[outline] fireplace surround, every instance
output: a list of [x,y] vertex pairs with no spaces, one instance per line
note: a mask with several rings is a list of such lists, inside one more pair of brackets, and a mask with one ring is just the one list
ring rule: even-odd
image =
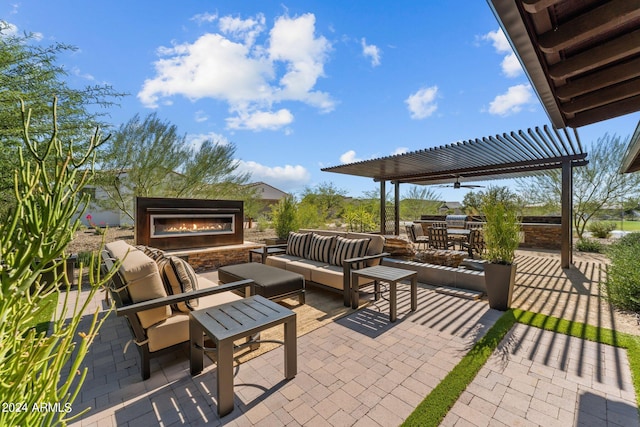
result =
[[243,243],[243,202],[234,200],[189,199],[167,198],[154,198],[136,197],[135,243],[163,249],[182,249],[223,246]]

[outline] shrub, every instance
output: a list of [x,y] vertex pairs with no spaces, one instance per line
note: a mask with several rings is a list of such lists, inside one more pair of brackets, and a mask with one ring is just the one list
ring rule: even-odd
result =
[[605,248],[603,244],[593,239],[583,238],[578,241],[576,245],[576,249],[582,252],[586,252],[603,253]]
[[287,239],[290,231],[295,231],[299,228],[297,221],[297,206],[295,200],[292,196],[287,196],[280,200],[272,209],[273,224],[277,237],[281,239]]
[[589,223],[587,228],[591,232],[594,237],[601,238],[606,238],[610,237],[611,232],[616,229],[616,223],[609,221],[596,221]]
[[632,233],[623,237],[609,247],[607,252],[611,260],[607,270],[607,278],[605,283],[607,298],[614,307],[625,310],[640,312],[640,264],[638,261],[640,258],[640,233]]

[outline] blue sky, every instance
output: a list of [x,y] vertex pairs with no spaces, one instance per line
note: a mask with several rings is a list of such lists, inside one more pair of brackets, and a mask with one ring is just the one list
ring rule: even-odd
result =
[[[548,118],[485,1],[457,3],[441,1],[301,1],[180,1],[114,0],[101,2],[28,0],[0,5],[0,19],[10,23],[14,31],[35,32],[43,45],[60,42],[76,46],[78,51],[60,56],[73,87],[104,83],[130,95],[110,111],[111,121],[117,127],[138,113],[143,116],[153,112],[172,123],[195,144],[206,138],[235,143],[240,170],[251,172],[253,181],[263,181],[294,194],[323,182],[331,182],[355,198],[379,186],[370,179],[323,172],[321,168],[548,124]],[[607,133],[626,137],[632,133],[640,117],[637,113],[578,129],[584,145]],[[433,188],[446,201],[461,201],[466,190]]]

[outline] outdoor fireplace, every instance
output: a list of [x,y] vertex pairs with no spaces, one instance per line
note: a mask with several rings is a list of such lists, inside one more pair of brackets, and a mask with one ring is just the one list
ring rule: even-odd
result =
[[137,197],[136,202],[136,243],[162,249],[180,249],[223,246],[243,243],[243,202],[230,200],[179,199],[159,198],[147,198]]

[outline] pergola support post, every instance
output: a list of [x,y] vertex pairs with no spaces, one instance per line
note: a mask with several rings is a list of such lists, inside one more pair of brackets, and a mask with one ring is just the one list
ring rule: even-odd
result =
[[386,180],[380,180],[380,235],[386,235],[386,203],[385,199],[386,189]]
[[573,197],[572,170],[572,163],[569,161],[563,161],[562,165],[561,180],[562,178],[561,191],[561,268],[569,268],[572,263],[573,236],[572,233],[572,215],[573,211],[572,204]]
[[395,218],[394,227],[394,234],[399,237],[400,231],[400,182],[396,181],[394,183],[394,214]]

